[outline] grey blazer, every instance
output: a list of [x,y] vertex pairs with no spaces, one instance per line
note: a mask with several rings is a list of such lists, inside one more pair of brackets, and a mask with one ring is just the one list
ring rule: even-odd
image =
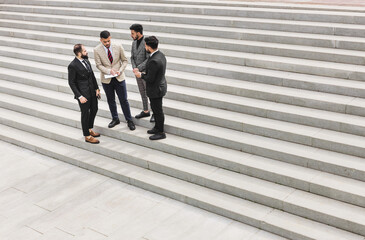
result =
[[149,56],[145,49],[145,42],[144,37],[137,50],[137,40],[134,40],[132,44],[131,55],[131,62],[133,69],[136,68],[138,68],[140,72],[144,72],[146,68],[146,63]]

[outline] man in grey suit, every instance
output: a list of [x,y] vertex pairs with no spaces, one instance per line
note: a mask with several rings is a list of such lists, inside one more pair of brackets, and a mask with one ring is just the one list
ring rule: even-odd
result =
[[[145,41],[143,33],[143,29],[142,25],[138,24],[134,24],[130,26],[131,36],[133,40],[131,51],[131,60],[133,71],[145,72],[147,60],[150,55],[146,52],[145,45]],[[142,100],[143,106],[143,111],[134,117],[138,119],[146,117],[149,117],[150,115],[148,100],[146,92],[146,85],[145,81],[140,78],[136,77],[137,83]],[[154,122],[154,117],[153,113],[150,122]]]

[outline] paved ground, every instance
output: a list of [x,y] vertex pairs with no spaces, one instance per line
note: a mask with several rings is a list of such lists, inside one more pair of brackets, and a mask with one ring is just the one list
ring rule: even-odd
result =
[[331,5],[350,6],[360,6],[365,7],[365,0],[319,0],[227,0],[230,1],[234,1],[253,2],[266,2],[285,3],[289,3],[308,4],[316,4]]
[[34,152],[0,141],[1,154],[0,159],[0,240],[67,240],[71,239],[88,240],[103,240],[108,239],[119,240],[227,240],[270,239],[267,233],[231,220],[134,187],[60,161],[40,155]]

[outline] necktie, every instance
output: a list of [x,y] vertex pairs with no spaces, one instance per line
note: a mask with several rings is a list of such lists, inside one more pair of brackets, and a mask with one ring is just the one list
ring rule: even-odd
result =
[[111,63],[113,63],[113,57],[111,53],[109,48],[107,48],[108,50],[108,57]]
[[91,72],[91,69],[88,63],[84,60],[83,61],[83,62],[85,65],[88,71]]

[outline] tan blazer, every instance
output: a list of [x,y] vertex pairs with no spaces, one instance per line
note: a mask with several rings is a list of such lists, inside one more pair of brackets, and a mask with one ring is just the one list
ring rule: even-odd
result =
[[111,80],[111,78],[105,79],[104,75],[106,74],[110,74],[110,70],[113,69],[120,72],[121,74],[116,79],[120,82],[125,80],[125,75],[124,71],[128,63],[123,47],[121,45],[113,44],[112,43],[112,47],[113,63],[111,64],[109,59],[106,53],[104,46],[100,43],[97,47],[94,48],[94,55],[96,66],[99,70],[101,74],[100,78],[102,83],[109,84]]

